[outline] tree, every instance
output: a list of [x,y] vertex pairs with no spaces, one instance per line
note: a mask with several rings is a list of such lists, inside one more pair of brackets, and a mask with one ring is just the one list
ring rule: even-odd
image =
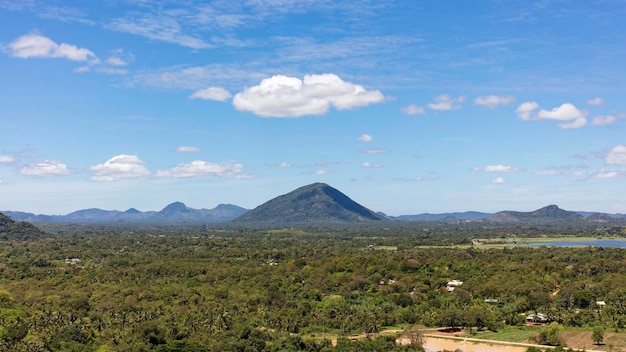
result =
[[597,326],[593,328],[592,333],[592,339],[595,344],[598,345],[602,344],[602,343],[604,339],[604,328],[600,326]]
[[562,340],[561,336],[562,326],[556,322],[552,322],[547,326],[540,331],[540,332],[535,338],[536,343],[541,344],[556,346],[562,345]]
[[409,340],[411,346],[416,347],[420,349],[423,348],[423,334],[422,332],[417,325],[414,325],[404,331]]

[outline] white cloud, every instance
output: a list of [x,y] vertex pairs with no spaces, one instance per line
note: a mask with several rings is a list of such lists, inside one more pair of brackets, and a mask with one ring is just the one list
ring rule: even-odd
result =
[[315,175],[326,175],[330,172],[325,169],[319,169],[314,172]]
[[512,96],[502,96],[491,95],[487,96],[482,96],[478,97],[474,100],[474,104],[489,108],[494,108],[500,106],[504,106],[513,103],[516,99]]
[[567,121],[559,124],[559,128],[565,129],[572,128],[578,128],[587,124],[586,116],[588,112],[580,110],[570,103],[565,103],[549,111],[542,109],[536,111],[540,106],[535,102],[524,102],[515,110],[521,120],[548,120]]
[[559,175],[562,173],[556,170],[537,170],[539,171],[534,171],[533,174],[538,175],[543,175],[554,176]]
[[461,108],[461,103],[465,101],[465,97],[461,96],[457,98],[454,98],[444,94],[439,96],[435,98],[435,103],[427,104],[427,107],[433,110],[439,111],[443,111],[456,110]]
[[9,156],[4,156],[0,155],[0,163],[10,163],[15,161],[15,159],[13,157]]
[[131,53],[125,53],[123,49],[119,48],[118,49],[112,50],[110,53],[111,56],[105,61],[107,65],[116,66],[125,66],[129,64],[129,62],[135,61],[134,60],[134,55]]
[[283,168],[287,168],[291,167],[291,164],[287,162],[280,162],[282,163],[278,164],[278,167]]
[[356,140],[363,142],[369,143],[369,142],[373,141],[373,137],[372,136],[367,134],[364,134],[357,138],[359,139]]
[[602,98],[598,97],[597,97],[595,98],[594,98],[587,100],[587,103],[590,105],[598,106],[599,105],[603,105],[604,102]]
[[494,178],[491,182],[493,184],[504,184],[505,182],[503,178],[501,177],[496,177],[498,178]]
[[327,113],[331,106],[339,110],[351,109],[381,102],[386,98],[379,90],[369,91],[362,86],[346,82],[334,74],[312,75],[305,75],[303,81],[298,78],[281,75],[277,75],[262,80],[259,85],[250,87],[235,95],[233,99],[233,104],[236,109],[242,111],[248,111],[263,117],[298,117],[308,115],[321,115]]
[[75,61],[86,61],[90,60],[96,63],[98,59],[94,53],[88,49],[75,47],[77,46],[64,43],[59,44],[44,36],[33,34],[29,34],[20,37],[14,41],[8,44],[7,48],[11,56],[21,58],[64,58]]
[[611,165],[626,165],[626,145],[618,145],[611,149],[611,150],[606,156],[604,159],[604,163]]
[[364,153],[373,154],[377,154],[389,152],[389,150],[388,149],[380,148],[371,148],[367,149],[364,149],[363,151]]
[[177,18],[170,16],[165,12],[160,11],[159,14],[146,14],[142,17],[133,19],[127,18],[121,18],[113,19],[106,27],[111,30],[128,33],[145,37],[151,39],[179,45],[196,49],[212,48],[213,45],[201,39],[184,34],[180,24]]
[[501,165],[488,165],[484,167],[477,167],[473,168],[473,171],[490,172],[519,172],[523,171],[522,169],[509,166]]
[[582,111],[578,109],[572,104],[568,103],[565,103],[560,106],[555,108],[550,111],[544,110],[540,110],[537,114],[538,119],[550,119],[562,121],[576,120],[580,118],[584,118],[586,114]]
[[175,149],[175,152],[197,152],[201,150],[197,147],[193,146],[180,146]]
[[621,171],[604,169],[600,169],[599,171],[591,175],[590,177],[596,179],[606,179],[621,178],[625,176],[625,172]]
[[113,157],[102,164],[99,164],[88,168],[95,173],[89,180],[100,182],[116,181],[128,178],[136,178],[149,175],[150,173],[148,169],[144,166],[144,162],[136,156],[122,154]]
[[403,114],[413,115],[424,114],[425,112],[425,108],[423,107],[418,106],[414,104],[411,104],[401,109],[401,112],[405,113]]
[[23,167],[19,171],[21,175],[28,176],[59,176],[68,175],[72,172],[66,165],[60,162],[52,160],[46,160],[38,162],[29,164]]
[[362,164],[363,169],[364,168],[382,168],[383,166],[383,165],[371,163],[370,162],[366,162]]
[[107,74],[118,75],[125,75],[129,72],[127,71],[129,70],[116,68],[107,67],[100,67],[95,70],[98,72]]
[[181,164],[169,170],[165,170],[157,171],[156,175],[159,177],[186,178],[212,176],[235,179],[252,178],[256,176],[243,174],[243,165],[239,164],[220,164],[197,160],[187,164]]
[[519,118],[526,121],[527,120],[531,120],[533,116],[533,112],[537,109],[539,108],[539,104],[535,102],[523,102],[516,110],[516,112]]
[[224,102],[232,97],[231,93],[226,90],[222,88],[216,87],[208,87],[208,88],[196,91],[188,98],[193,99],[200,99],[220,101]]
[[591,125],[597,126],[613,124],[617,119],[616,117],[609,115],[605,115],[601,116],[598,116],[593,119],[591,123]]

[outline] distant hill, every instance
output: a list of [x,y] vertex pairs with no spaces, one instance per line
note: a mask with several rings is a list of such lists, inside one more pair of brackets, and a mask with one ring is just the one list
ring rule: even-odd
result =
[[27,222],[23,222],[15,221],[10,218],[4,214],[0,213],[0,240],[19,240],[19,241],[39,239],[46,234],[33,225]]
[[389,217],[395,220],[414,221],[421,221],[444,220],[448,220],[452,219],[461,220],[479,220],[488,218],[495,214],[491,213],[487,213],[472,211],[465,212],[439,213],[437,214],[425,213],[414,215],[403,215],[395,217]]
[[234,205],[226,204],[221,204],[213,209],[195,209],[187,207],[184,203],[179,202],[175,202],[168,205],[160,211],[154,211],[142,212],[134,208],[131,208],[123,212],[115,210],[104,210],[95,208],[80,210],[64,215],[36,215],[31,213],[4,211],[4,214],[12,218],[13,220],[34,222],[85,223],[146,223],[153,222],[157,223],[188,222],[192,223],[207,222],[221,222],[233,220],[249,210]]
[[568,211],[561,209],[556,205],[550,205],[531,212],[507,211],[501,211],[488,218],[489,221],[506,222],[547,222],[576,221],[585,220],[584,216],[572,211]]
[[336,189],[324,183],[315,183],[297,189],[291,192],[273,199],[244,214],[234,221],[240,223],[272,223],[279,224],[324,223],[378,221],[386,220],[385,217],[370,210],[357,203]]

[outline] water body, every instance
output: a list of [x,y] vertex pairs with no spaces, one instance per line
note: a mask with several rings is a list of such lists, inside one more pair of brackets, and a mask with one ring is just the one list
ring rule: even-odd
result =
[[529,242],[528,245],[539,246],[545,246],[568,247],[583,247],[592,246],[601,247],[605,247],[626,248],[626,240],[592,240],[588,241],[563,241],[541,242]]

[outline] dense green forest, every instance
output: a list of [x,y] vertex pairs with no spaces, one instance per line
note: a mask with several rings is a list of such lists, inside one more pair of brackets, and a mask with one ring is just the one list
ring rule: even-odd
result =
[[[507,246],[500,248],[477,247],[453,248],[448,244],[471,243],[471,239],[550,235],[625,236],[624,228],[589,228],[491,227],[432,223],[409,226],[288,229],[277,230],[222,226],[107,227],[50,224],[44,237],[31,241],[4,233],[0,242],[0,350],[19,351],[414,351],[418,346],[397,346],[394,336],[378,336],[374,334],[389,327],[403,328],[418,324],[435,327],[463,327],[469,331],[494,330],[524,324],[529,313],[541,313],[558,326],[600,328],[604,331],[622,331],[626,323],[626,250],[617,248],[574,248]],[[355,334],[372,334],[370,338],[351,341],[345,337]],[[451,293],[447,285],[451,280],[463,281]],[[543,343],[559,344],[545,336]],[[330,336],[339,336],[333,346]],[[607,304],[599,308],[598,300]]]

